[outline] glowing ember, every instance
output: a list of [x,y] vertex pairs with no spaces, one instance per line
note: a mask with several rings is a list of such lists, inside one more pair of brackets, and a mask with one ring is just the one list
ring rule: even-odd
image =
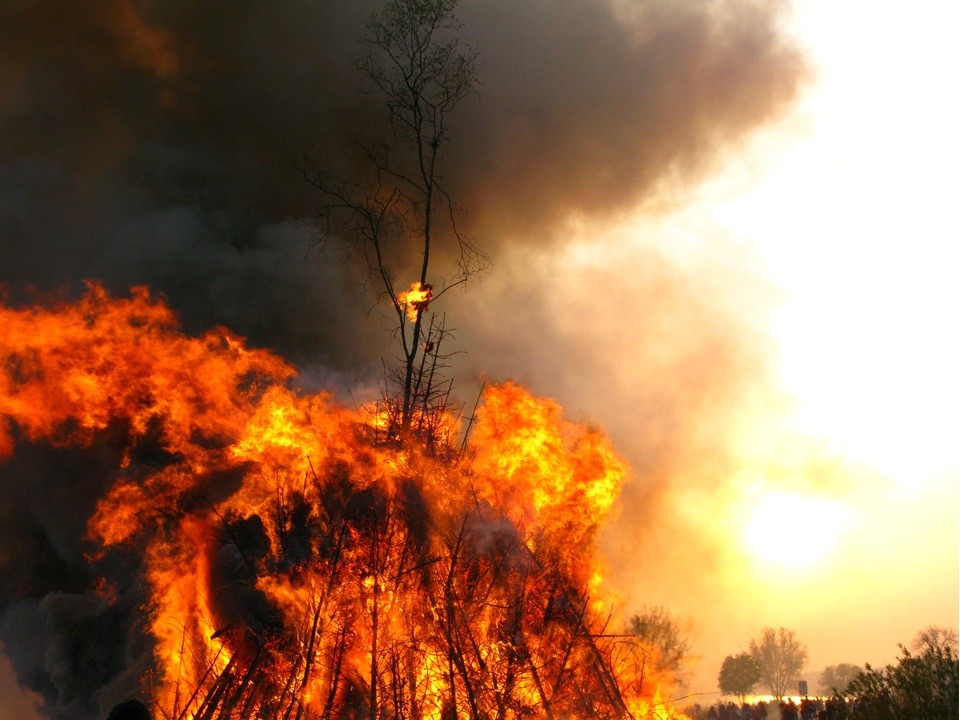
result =
[[[247,349],[241,340],[220,329],[196,339],[180,335],[171,311],[140,288],[128,299],[113,299],[95,285],[78,303],[57,308],[0,309],[5,332],[0,339],[0,451],[14,453],[17,438],[73,445],[89,444],[108,423],[124,428],[127,459],[87,525],[101,558],[136,555],[149,591],[147,628],[155,640],[154,669],[142,680],[163,718],[571,718],[680,717],[659,699],[660,687],[645,664],[643,651],[631,639],[609,634],[590,600],[602,574],[594,553],[595,534],[617,500],[624,466],[600,433],[566,421],[557,405],[509,384],[488,390],[467,451],[436,454],[377,442],[379,414],[338,408],[327,395],[300,395],[284,385],[294,371],[269,353]],[[137,462],[137,450],[152,442],[163,450],[162,461]]]

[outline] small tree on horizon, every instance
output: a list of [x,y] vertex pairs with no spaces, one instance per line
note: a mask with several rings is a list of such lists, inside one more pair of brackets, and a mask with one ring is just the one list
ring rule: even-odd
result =
[[752,693],[761,676],[760,664],[748,653],[744,652],[733,656],[727,656],[724,660],[718,678],[718,687],[725,694],[738,696],[742,705],[745,700],[745,696]]
[[821,695],[831,696],[836,695],[843,697],[846,695],[846,689],[850,683],[863,669],[858,665],[849,663],[842,663],[835,665],[827,666],[822,672],[819,679],[819,685],[818,690]]
[[798,679],[807,662],[807,648],[797,640],[794,631],[781,627],[776,630],[768,626],[762,629],[759,641],[754,640],[750,641],[750,654],[757,662],[760,668],[762,681],[776,699],[780,700],[784,697],[789,686]]
[[944,650],[948,648],[951,650],[955,658],[958,654],[958,635],[955,629],[941,626],[931,625],[919,631],[918,631],[911,643],[911,647],[914,651],[923,652],[930,649],[939,649]]

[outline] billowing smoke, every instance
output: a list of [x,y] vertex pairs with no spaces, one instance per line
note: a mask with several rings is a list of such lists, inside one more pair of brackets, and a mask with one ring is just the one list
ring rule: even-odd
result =
[[[343,138],[380,110],[351,67],[370,3],[243,4],[225,13],[183,2],[139,4],[129,0],[105,0],[80,10],[69,3],[18,3],[4,9],[0,115],[0,221],[2,278],[13,291],[62,289],[91,276],[119,289],[140,281],[166,293],[191,328],[224,323],[259,344],[277,348],[293,360],[352,367],[370,351],[356,320],[368,310],[337,258],[309,253],[307,220],[317,203],[297,169],[306,159],[338,169],[350,166]],[[463,3],[463,40],[482,49],[480,96],[459,110],[447,178],[464,213],[465,230],[492,254],[500,243],[552,241],[571,215],[602,218],[631,209],[667,184],[692,180],[755,126],[779,112],[795,93],[803,71],[797,51],[779,35],[780,2],[639,3],[620,9],[611,2]]]
[[[343,136],[370,124],[379,107],[352,72],[351,59],[372,2],[233,3],[227,10],[185,1],[102,0],[81,4],[57,1],[5,3],[0,16],[0,280],[13,303],[51,292],[75,295],[84,279],[98,279],[116,292],[141,283],[165,295],[192,332],[220,324],[282,354],[326,382],[369,381],[387,342],[353,271],[335,254],[312,250],[309,220],[317,202],[299,170],[305,162],[349,172],[352,160]],[[591,282],[624,307],[623,326],[582,316],[550,296],[549,272],[514,262],[562,244],[571,222],[600,223],[684,192],[754,130],[786,109],[806,77],[801,54],[782,31],[785,8],[778,0],[731,0],[722,3],[591,0],[496,2],[464,0],[459,10],[463,40],[481,49],[480,96],[459,108],[446,179],[463,212],[462,227],[494,260],[486,290],[504,289],[486,316],[468,301],[458,310],[463,344],[482,343],[470,353],[469,367],[492,374],[512,375],[589,409],[587,376],[620,369],[595,360],[625,332],[632,346],[652,348],[637,363],[650,370],[646,394],[619,399],[633,433],[644,436],[662,476],[688,415],[723,406],[736,383],[754,372],[731,352],[740,340],[755,343],[749,323],[728,323],[735,313],[712,302],[737,280],[655,256],[636,270],[644,279],[642,298],[594,273]],[[151,649],[137,640],[138,587],[108,605],[90,587],[82,540],[85,522],[119,458],[108,434],[92,454],[28,444],[0,468],[0,628],[20,684],[42,694],[51,718],[92,717],[129,692]],[[665,361],[652,347],[668,338],[683,362]],[[519,338],[534,331],[545,333],[539,345],[518,347]],[[632,442],[623,428],[610,428],[615,439]]]

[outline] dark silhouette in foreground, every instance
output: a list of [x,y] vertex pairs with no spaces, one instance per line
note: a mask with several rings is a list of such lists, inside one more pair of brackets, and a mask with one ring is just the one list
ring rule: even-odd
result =
[[150,712],[144,704],[138,700],[131,699],[120,703],[115,706],[108,715],[107,720],[152,720]]

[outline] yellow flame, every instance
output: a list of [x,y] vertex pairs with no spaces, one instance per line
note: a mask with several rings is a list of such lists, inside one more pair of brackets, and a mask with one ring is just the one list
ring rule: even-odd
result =
[[421,284],[418,280],[410,285],[409,290],[399,293],[397,297],[397,304],[406,311],[407,317],[411,322],[415,322],[420,314],[426,311],[430,302],[433,297],[433,287],[429,284]]

